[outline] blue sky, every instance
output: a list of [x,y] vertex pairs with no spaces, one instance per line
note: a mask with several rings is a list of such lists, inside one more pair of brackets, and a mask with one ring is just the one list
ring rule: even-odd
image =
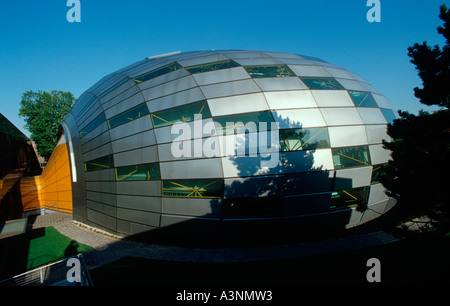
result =
[[429,110],[433,109],[419,103],[413,93],[413,88],[422,84],[407,54],[407,48],[416,42],[443,45],[445,41],[435,28],[443,24],[438,17],[440,4],[450,5],[446,0],[381,0],[381,23],[369,23],[366,18],[368,0],[323,1],[249,0],[207,1],[187,0],[147,1],[81,0],[81,23],[69,23],[66,18],[68,0],[0,0],[0,112],[27,135],[23,121],[18,115],[20,98],[26,90],[57,90],[70,91],[77,97],[105,75],[149,56],[176,51],[187,51],[217,49],[245,49],[288,52],[318,57],[359,74],[365,78],[391,101],[394,108],[416,113],[421,109]]

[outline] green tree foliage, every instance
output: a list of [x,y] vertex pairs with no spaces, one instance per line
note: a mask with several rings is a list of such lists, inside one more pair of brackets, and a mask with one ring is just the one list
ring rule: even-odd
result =
[[38,153],[48,160],[58,140],[58,133],[59,127],[64,117],[76,100],[72,93],[54,90],[49,93],[44,91],[28,91],[23,94],[20,104],[19,115],[25,118],[25,128],[29,130],[31,134],[31,139],[35,141]]
[[418,116],[405,112],[399,111],[400,118],[395,120],[393,124],[388,126],[388,133],[392,138],[391,142],[384,141],[384,146],[392,151],[392,158],[380,179],[383,184],[388,190],[388,194],[398,199],[399,206],[404,208],[407,218],[426,214],[439,221],[442,226],[448,228],[450,217],[450,203],[447,189],[450,185],[449,181],[450,165],[450,114],[449,110],[450,92],[450,60],[449,31],[448,26],[450,18],[450,13],[446,6],[442,4],[439,17],[444,21],[444,25],[438,28],[438,32],[446,37],[446,44],[442,49],[438,46],[431,47],[425,42],[421,44],[416,44],[408,49],[411,62],[415,65],[419,75],[423,82],[423,88],[414,88],[415,95],[422,104],[440,106],[441,110],[431,113],[421,111]]

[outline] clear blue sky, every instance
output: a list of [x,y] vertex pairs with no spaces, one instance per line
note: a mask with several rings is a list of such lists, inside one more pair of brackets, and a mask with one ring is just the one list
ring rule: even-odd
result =
[[291,0],[247,0],[209,1],[186,0],[149,1],[81,0],[81,23],[69,23],[66,18],[68,0],[0,0],[0,112],[27,135],[23,120],[18,117],[19,103],[23,92],[30,90],[56,90],[70,91],[77,97],[105,75],[149,56],[176,51],[187,51],[217,49],[248,49],[287,52],[315,56],[362,75],[391,101],[395,108],[417,113],[419,109],[431,109],[419,103],[413,94],[413,88],[422,84],[407,55],[407,48],[417,42],[444,45],[444,40],[435,29],[443,23],[438,17],[440,4],[450,4],[447,0],[381,0],[381,23],[370,23],[366,20],[367,0],[325,0],[317,1]]

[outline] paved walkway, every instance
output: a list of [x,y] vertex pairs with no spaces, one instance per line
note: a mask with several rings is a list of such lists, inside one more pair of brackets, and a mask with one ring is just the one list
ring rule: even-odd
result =
[[108,236],[80,226],[74,223],[70,214],[55,213],[50,215],[38,216],[34,222],[32,228],[48,226],[53,226],[62,234],[80,243],[93,247],[94,250],[84,253],[83,256],[89,269],[106,264],[127,256],[164,260],[191,262],[237,262],[260,261],[295,258],[325,254],[369,247],[394,242],[398,239],[383,231],[379,231],[342,238],[337,238],[319,241],[307,242],[262,247],[207,248],[172,246],[139,243]]

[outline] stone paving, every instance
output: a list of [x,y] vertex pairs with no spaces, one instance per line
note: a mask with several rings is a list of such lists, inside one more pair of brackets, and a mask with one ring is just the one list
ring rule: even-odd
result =
[[190,262],[243,262],[298,258],[369,247],[394,242],[398,239],[383,231],[378,231],[342,238],[337,238],[319,241],[307,242],[262,247],[207,248],[172,246],[140,243],[121,239],[103,234],[79,225],[72,221],[72,216],[68,214],[56,213],[48,215],[38,216],[32,225],[32,229],[52,225],[62,234],[77,242],[90,246],[95,249],[82,254],[89,269],[106,264],[127,256],[164,260]]

